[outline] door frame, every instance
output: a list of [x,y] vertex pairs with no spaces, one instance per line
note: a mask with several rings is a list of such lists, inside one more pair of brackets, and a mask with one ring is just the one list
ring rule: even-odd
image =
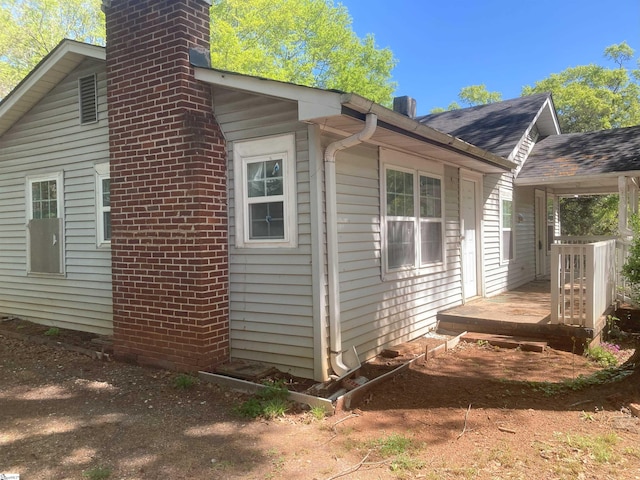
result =
[[464,271],[464,253],[462,247],[463,234],[462,207],[462,184],[463,180],[469,181],[475,184],[475,212],[476,222],[475,226],[476,236],[476,266],[475,270],[477,290],[477,296],[481,297],[484,296],[485,287],[484,282],[484,264],[482,256],[484,239],[483,223],[483,209],[482,205],[483,191],[483,176],[484,175],[466,170],[460,169],[459,202],[459,225],[461,286],[462,303],[464,304],[467,300],[464,290],[464,277],[470,273]]
[[534,193],[534,238],[535,260],[535,277],[539,278],[547,275],[547,199],[546,192],[535,188]]

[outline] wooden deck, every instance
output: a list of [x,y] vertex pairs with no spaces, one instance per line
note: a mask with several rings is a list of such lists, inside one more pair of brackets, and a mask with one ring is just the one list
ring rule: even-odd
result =
[[566,350],[580,350],[585,342],[593,339],[594,333],[592,329],[576,326],[551,324],[551,297],[549,281],[535,281],[493,297],[475,299],[463,305],[438,313],[438,330],[455,333],[469,331],[544,340],[548,342],[551,347]]

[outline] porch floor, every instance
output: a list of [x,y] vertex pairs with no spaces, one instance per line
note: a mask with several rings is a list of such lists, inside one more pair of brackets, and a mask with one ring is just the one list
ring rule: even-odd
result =
[[585,341],[593,338],[593,330],[579,326],[550,324],[551,304],[550,281],[536,280],[510,291],[492,297],[474,299],[465,304],[438,313],[438,330],[455,333],[466,331],[515,336],[525,338],[546,340],[551,347],[567,350],[571,350],[582,346]]

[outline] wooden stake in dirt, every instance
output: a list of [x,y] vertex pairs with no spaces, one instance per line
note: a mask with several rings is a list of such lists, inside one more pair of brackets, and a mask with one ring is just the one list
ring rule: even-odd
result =
[[516,432],[515,430],[507,428],[507,427],[498,426],[498,430],[503,432],[515,434]]
[[458,435],[457,439],[458,439],[465,433],[467,426],[467,421],[470,410],[472,405],[470,403],[469,405],[465,415],[463,428],[462,432]]

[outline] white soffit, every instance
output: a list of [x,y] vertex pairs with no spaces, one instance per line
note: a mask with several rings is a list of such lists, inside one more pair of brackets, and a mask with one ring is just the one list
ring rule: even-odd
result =
[[298,120],[303,121],[308,121],[319,118],[341,114],[341,94],[333,92],[272,80],[206,68],[196,67],[195,72],[196,79],[213,85],[286,100],[296,101],[298,105]]

